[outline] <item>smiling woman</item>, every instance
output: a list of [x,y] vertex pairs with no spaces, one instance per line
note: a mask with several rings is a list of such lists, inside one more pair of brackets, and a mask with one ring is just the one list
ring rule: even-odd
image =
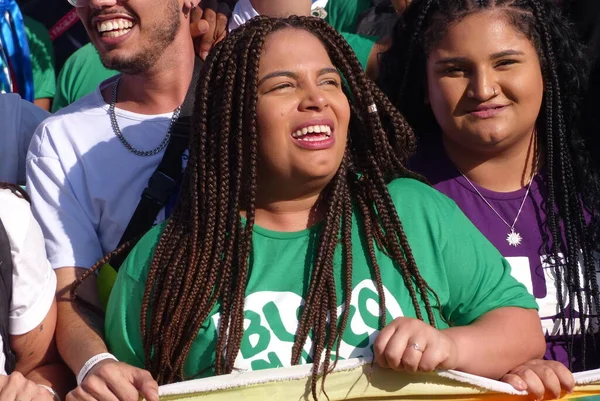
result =
[[[594,166],[586,138],[598,133],[583,135],[577,129],[579,102],[587,76],[587,59],[573,32],[553,0],[414,0],[396,30],[392,47],[382,58],[381,85],[415,128],[421,146],[411,166],[426,176],[434,187],[455,200],[468,217],[511,263],[513,276],[523,282],[536,299],[547,342],[546,358],[560,363],[535,361],[516,370],[517,374],[527,381],[531,392],[542,398],[545,384],[549,393],[559,396],[561,384],[567,391],[573,383],[565,367],[578,371],[600,367],[600,349],[591,345],[598,342],[598,313],[600,309],[598,261],[600,230],[600,173]],[[539,373],[543,379],[539,381],[532,371]]]
[[[384,368],[413,371],[452,368],[497,378],[518,364],[543,354],[543,340],[532,297],[510,276],[508,264],[452,203],[404,167],[414,144],[412,132],[402,117],[368,78],[347,43],[328,24],[317,18],[273,19],[258,17],[231,34],[209,57],[198,86],[189,161],[177,208],[168,222],[153,229],[136,245],[122,266],[108,305],[106,328],[108,344],[120,360],[149,369],[161,384],[194,377],[315,362],[327,372],[334,361],[357,357],[373,358]],[[318,370],[313,369],[312,392],[316,399]]]

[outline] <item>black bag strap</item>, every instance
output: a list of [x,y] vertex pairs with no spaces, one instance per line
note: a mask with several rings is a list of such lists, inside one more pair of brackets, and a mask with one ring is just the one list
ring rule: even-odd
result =
[[5,370],[7,374],[11,374],[14,369],[16,361],[15,356],[10,347],[9,328],[9,317],[12,294],[12,279],[13,267],[10,242],[7,233],[0,219],[0,335],[2,339],[3,347],[3,351],[5,358]]
[[[119,242],[119,246],[136,239],[151,229],[160,211],[166,204],[175,191],[182,175],[182,169],[181,156],[188,147],[189,143],[189,135],[191,119],[194,107],[195,93],[203,62],[200,58],[196,57],[192,79],[181,108],[180,115],[173,124],[171,138],[160,163],[148,181],[148,185],[142,193],[140,201],[129,222]],[[128,254],[124,253],[113,258],[109,264],[117,271]]]

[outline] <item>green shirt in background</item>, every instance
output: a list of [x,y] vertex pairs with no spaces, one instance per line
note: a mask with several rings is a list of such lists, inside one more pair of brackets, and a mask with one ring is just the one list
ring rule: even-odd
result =
[[94,46],[90,42],[79,49],[68,58],[59,74],[57,82],[57,91],[52,108],[52,112],[56,112],[79,99],[95,91],[99,84],[103,81],[117,74],[117,71],[106,69],[102,64],[99,56]]
[[[101,63],[99,55],[90,42],[71,55],[64,65],[58,77],[56,94],[52,108],[52,112],[56,112],[86,95],[93,92],[101,82],[117,74],[118,72],[106,69]],[[358,0],[354,1],[340,0],[329,0],[325,8],[327,15],[326,20],[343,35],[355,52],[361,64],[365,69],[372,48],[378,38],[360,36],[354,33],[359,16],[368,9],[373,6],[371,0]]]
[[[511,306],[535,309],[537,304],[527,290],[511,276],[509,264],[461,212],[454,202],[427,185],[411,179],[397,179],[388,186],[421,274],[438,296],[441,303],[441,311],[434,309],[437,328],[447,328],[449,322],[454,325],[466,325],[495,308]],[[299,310],[308,287],[307,276],[312,267],[313,249],[319,226],[298,232],[275,232],[259,227],[254,228],[251,259],[252,263],[245,298],[245,330],[240,351],[235,364],[236,368],[254,370],[290,365],[292,347],[297,329]],[[144,367],[144,354],[140,326],[141,306],[149,267],[163,228],[163,224],[152,229],[135,247],[121,267],[108,304],[105,331],[109,349],[119,360],[140,367]],[[372,357],[372,345],[378,332],[379,300],[375,283],[372,279],[362,226],[355,213],[352,226],[353,278],[350,318],[342,340],[339,358]],[[387,322],[401,316],[415,317],[415,310],[397,265],[383,251],[375,250],[385,291]],[[217,307],[201,327],[185,363],[185,374],[191,376],[203,371],[206,377],[214,374],[210,367],[214,362],[218,315]],[[341,250],[338,246],[334,261],[339,303],[343,303]],[[302,363],[309,363],[310,339],[304,348]],[[420,307],[426,317],[425,308],[421,302]],[[435,305],[434,297],[430,296],[431,304]]]
[[339,32],[340,32],[353,49],[363,68],[366,68],[369,56],[374,45],[378,39],[374,37],[367,37],[356,34],[356,26],[360,15],[373,6],[372,0],[329,0],[324,10],[327,12],[326,21]]
[[56,78],[54,66],[54,52],[52,42],[48,31],[43,24],[25,15],[24,18],[25,31],[28,42],[30,53],[32,67],[34,90],[34,99],[51,98],[55,97],[56,85]]

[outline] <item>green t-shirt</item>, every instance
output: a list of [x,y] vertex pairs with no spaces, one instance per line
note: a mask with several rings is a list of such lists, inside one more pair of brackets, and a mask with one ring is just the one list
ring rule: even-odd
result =
[[327,13],[326,21],[339,32],[340,32],[353,49],[363,68],[366,68],[371,49],[376,42],[378,38],[372,37],[366,37],[355,33],[359,16],[373,6],[372,0],[357,0],[353,1],[343,0],[329,0],[324,8]]
[[27,16],[23,16],[26,36],[28,41],[32,67],[34,90],[34,99],[51,98],[55,97],[56,87],[56,78],[54,66],[54,52],[52,43],[48,31],[43,24]]
[[[492,309],[509,306],[536,309],[537,304],[527,290],[511,276],[509,265],[499,253],[462,213],[453,201],[423,183],[410,179],[397,179],[388,185],[420,272],[439,297],[443,318],[454,325],[467,325]],[[275,232],[259,227],[254,229],[251,259],[252,263],[245,298],[245,331],[240,351],[235,364],[236,368],[256,370],[290,365],[292,347],[298,324],[298,311],[307,290],[307,271],[311,270],[312,256],[309,246],[317,235],[319,225],[299,232]],[[140,324],[141,306],[149,265],[165,224],[153,228],[137,245],[121,267],[108,304],[105,330],[109,350],[120,360],[139,367],[145,366]],[[361,223],[355,212],[352,226],[353,278],[350,318],[341,343],[339,358],[372,357],[372,346],[378,330],[379,298],[370,270],[370,264]],[[387,321],[402,316],[415,317],[415,310],[397,265],[383,251],[375,250],[385,292]],[[194,375],[214,364],[218,316],[216,307],[212,315],[202,326],[192,346],[185,365],[185,375]],[[339,301],[342,305],[341,273],[341,247],[337,248],[334,260]],[[437,328],[448,328],[438,311],[434,309]],[[303,363],[307,363],[311,340],[305,345]],[[209,368],[204,376],[213,375]]]
[[100,57],[94,46],[90,42],[72,54],[66,61],[59,74],[57,82],[57,91],[51,112],[55,112],[67,106],[80,98],[89,94],[96,90],[99,84],[105,80],[117,74],[117,71],[106,69],[101,62]]

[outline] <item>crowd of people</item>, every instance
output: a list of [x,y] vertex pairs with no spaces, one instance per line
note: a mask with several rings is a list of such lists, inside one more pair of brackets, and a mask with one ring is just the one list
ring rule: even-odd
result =
[[[0,306],[0,400],[158,400],[158,385],[242,371],[315,363],[310,384],[314,400],[337,360],[362,357],[392,370],[415,372],[454,369],[506,382],[538,399],[556,399],[574,389],[573,372],[600,369],[600,164],[593,153],[598,147],[598,34],[585,0],[241,0],[237,1],[195,0],[69,0],[91,41],[65,60],[55,82],[56,96],[32,97],[26,74],[11,73],[23,57],[3,58],[14,93],[0,94],[0,113],[4,116],[0,152],[0,284],[4,285]],[[20,21],[15,7],[6,9],[8,22]]]

